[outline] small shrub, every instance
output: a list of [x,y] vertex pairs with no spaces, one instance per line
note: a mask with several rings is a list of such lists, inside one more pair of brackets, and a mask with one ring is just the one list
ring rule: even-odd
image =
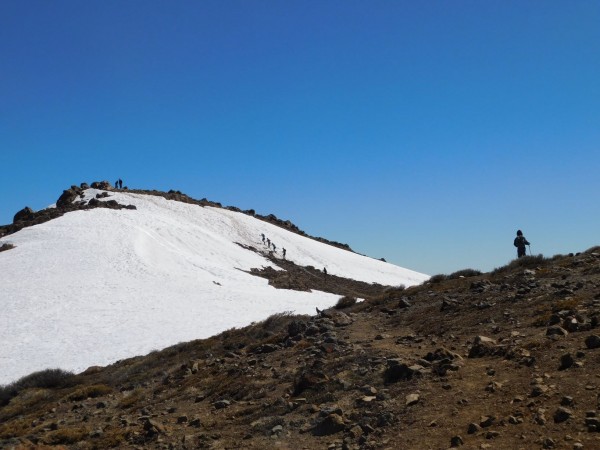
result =
[[432,276],[428,281],[433,284],[439,283],[448,279],[448,276],[444,274],[439,274]]
[[45,436],[45,440],[48,444],[52,445],[69,444],[74,444],[84,439],[88,435],[89,431],[84,428],[70,428],[65,429],[61,429],[54,431],[50,432]]
[[0,386],[0,406],[5,406],[24,389],[37,388],[46,389],[59,388],[73,386],[75,383],[75,375],[71,372],[66,371],[59,369],[46,369],[46,370],[35,372],[23,377],[16,381],[6,386]]
[[287,324],[294,318],[293,313],[289,311],[284,311],[286,312],[276,313],[270,316],[262,322],[260,324],[262,328],[267,331],[273,331],[271,332],[279,331],[287,326]]
[[335,309],[342,309],[347,308],[356,304],[357,300],[355,297],[347,296],[342,296],[338,301],[335,306]]
[[448,276],[448,279],[452,279],[465,278],[471,277],[478,276],[482,274],[481,271],[473,269],[467,268],[469,269],[465,269],[457,271],[453,273]]
[[18,419],[4,424],[0,424],[0,439],[9,439],[15,437],[20,436],[26,433],[31,429],[31,421],[26,419]]
[[141,388],[136,388],[121,399],[118,405],[120,408],[125,409],[129,408],[137,404],[145,398],[145,391]]
[[569,298],[567,299],[559,300],[552,304],[552,310],[555,314],[560,311],[572,311],[576,310],[579,306],[580,300],[576,298]]
[[520,268],[524,269],[531,268],[535,268],[543,264],[549,260],[541,254],[534,256],[524,256],[520,258],[516,259],[512,261],[507,265],[495,269],[491,272],[493,276],[494,275],[515,269]]

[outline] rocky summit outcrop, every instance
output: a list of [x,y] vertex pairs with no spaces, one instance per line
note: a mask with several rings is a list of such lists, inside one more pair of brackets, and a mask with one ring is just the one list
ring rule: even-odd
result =
[[0,448],[35,448],[42,445],[76,449],[112,448],[189,449],[430,449],[462,448],[471,449],[600,449],[600,247],[578,254],[546,258],[529,256],[487,274],[435,277],[426,284],[405,289],[380,287],[361,302],[340,302],[347,307],[322,311],[311,317],[280,314],[242,329],[233,329],[209,339],[193,341],[103,367],[92,367],[78,376],[59,371],[38,373],[0,390]]
[[[121,209],[135,209],[135,205],[123,205],[113,200],[99,202],[96,198],[86,203],[81,200],[84,196],[84,191],[90,187],[87,183],[81,183],[80,187],[73,185],[68,189],[64,190],[56,202],[56,207],[47,208],[36,212],[30,208],[26,207],[15,214],[12,224],[0,226],[0,237],[2,237],[19,231],[23,228],[39,224],[55,219],[69,212],[98,208]],[[112,186],[106,181],[92,183],[92,188],[107,190],[113,190]],[[105,198],[109,195],[105,192],[101,198]]]

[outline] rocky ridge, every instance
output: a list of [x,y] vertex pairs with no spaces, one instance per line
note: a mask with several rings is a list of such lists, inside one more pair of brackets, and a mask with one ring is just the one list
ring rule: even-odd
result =
[[[94,199],[88,203],[78,202],[77,198],[83,197],[83,190],[91,188],[107,191],[119,191],[107,181],[92,182],[91,185],[82,182],[79,186],[73,185],[62,193],[56,203],[56,208],[47,208],[36,212],[27,206],[16,213],[12,224],[0,225],[0,238],[14,233],[24,228],[49,221],[72,211],[84,210],[96,208],[127,209],[135,209],[134,205],[120,205],[115,200],[101,201]],[[218,202],[210,201],[205,198],[197,200],[179,191],[171,190],[167,192],[152,190],[130,189],[124,186],[123,191],[147,195],[160,196],[168,200],[203,206],[209,206],[243,213],[308,238],[349,251],[353,251],[348,244],[333,241],[320,237],[311,236],[290,221],[277,218],[274,214],[262,215],[256,213],[254,209],[243,210],[234,206],[224,206]],[[111,196],[105,192],[103,196],[97,198],[105,198]]]
[[424,285],[404,289],[382,287],[361,302],[348,301],[312,317],[281,314],[245,328],[231,330],[209,339],[189,342],[103,367],[93,367],[78,375],[42,373],[0,390],[0,445],[4,448],[128,448],[185,449],[190,448],[237,449],[430,449],[462,448],[471,449],[592,449],[600,447],[600,248],[596,247],[582,253],[551,258],[526,257],[485,275],[436,277]]

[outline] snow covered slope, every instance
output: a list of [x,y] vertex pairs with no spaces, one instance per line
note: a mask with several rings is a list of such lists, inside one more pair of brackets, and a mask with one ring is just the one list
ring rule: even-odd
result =
[[[416,285],[427,279],[425,275],[327,245],[290,232],[247,215],[223,209],[186,204],[154,196],[128,193],[110,193],[120,204],[134,204],[138,210],[115,210],[100,208],[69,213],[57,219],[22,230],[1,240],[17,247],[0,253],[0,384],[4,384],[37,370],[57,367],[78,372],[92,365],[102,365],[185,341],[207,337],[233,327],[241,327],[277,312],[314,313],[315,307],[326,308],[336,303],[339,296],[321,292],[303,292],[274,289],[267,280],[242,272],[255,267],[273,266],[271,262],[258,254],[241,247],[238,243],[264,249],[261,238],[262,232],[276,244],[280,257],[282,248],[287,248],[287,258],[299,264],[326,268],[330,274],[388,285]],[[87,201],[101,191],[88,189],[86,195]]]

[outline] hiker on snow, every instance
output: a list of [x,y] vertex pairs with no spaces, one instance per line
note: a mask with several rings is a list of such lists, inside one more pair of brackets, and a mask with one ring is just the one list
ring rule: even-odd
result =
[[264,245],[265,242],[265,237],[264,233],[261,233],[262,241]]
[[518,258],[522,258],[521,257],[526,255],[526,245],[530,245],[530,244],[524,236],[521,230],[517,230],[517,236],[514,241],[514,246],[517,247],[518,254]]
[[284,248],[282,248],[283,257],[285,260],[286,256],[286,249]]

